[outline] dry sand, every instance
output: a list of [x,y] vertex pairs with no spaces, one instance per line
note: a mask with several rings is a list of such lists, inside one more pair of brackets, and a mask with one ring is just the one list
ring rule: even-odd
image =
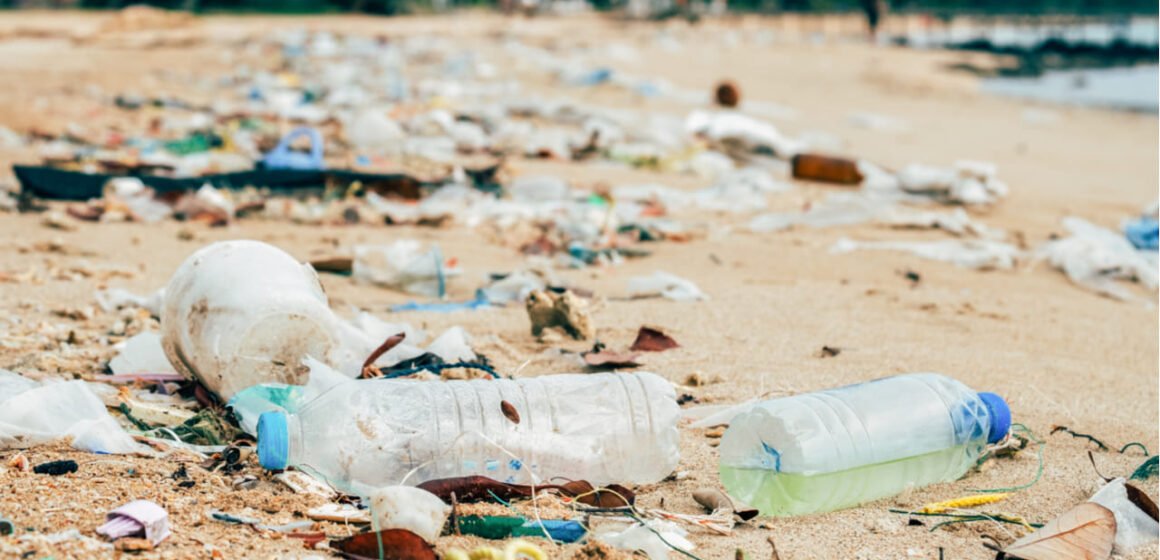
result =
[[[647,356],[645,368],[678,383],[694,373],[715,383],[683,389],[706,403],[733,402],[774,391],[809,391],[903,372],[938,371],[1007,397],[1017,419],[1048,440],[1043,480],[994,507],[999,511],[1045,522],[1090,495],[1100,482],[1085,455],[1094,446],[1063,434],[1047,436],[1054,424],[1067,425],[1117,446],[1134,440],[1158,450],[1157,311],[1084,292],[1046,265],[1012,272],[976,272],[893,253],[831,255],[826,250],[840,236],[868,239],[933,239],[938,232],[902,232],[863,227],[759,235],[721,230],[732,218],[717,216],[714,235],[694,242],[656,244],[654,255],[615,267],[562,272],[567,279],[608,299],[595,314],[601,340],[627,345],[640,323],[662,325],[683,345],[679,350]],[[1060,230],[1059,219],[1074,214],[1110,228],[1157,197],[1157,117],[1150,115],[1052,107],[1058,121],[1040,126],[1023,122],[1024,103],[982,96],[972,79],[943,68],[968,57],[985,64],[988,57],[870,47],[852,41],[785,41],[769,46],[730,46],[722,31],[775,26],[768,20],[751,19],[693,27],[667,26],[687,47],[680,53],[665,52],[649,39],[658,27],[644,23],[623,26],[594,19],[523,21],[473,15],[444,18],[211,18],[201,23],[201,32],[225,34],[304,26],[394,34],[434,33],[469,41],[501,29],[566,45],[621,42],[639,48],[639,60],[610,62],[617,69],[666,78],[681,86],[705,90],[721,77],[737,80],[747,101],[773,102],[794,109],[794,117],[774,121],[790,134],[821,130],[842,140],[845,152],[893,166],[916,162],[946,164],[962,157],[996,162],[1013,193],[981,220],[1023,235],[1033,247]],[[462,228],[311,227],[243,220],[225,229],[207,229],[181,224],[84,224],[69,232],[46,229],[36,215],[5,214],[0,221],[0,271],[15,273],[87,264],[128,268],[132,278],[24,281],[0,284],[5,325],[46,323],[72,326],[82,358],[62,361],[60,346],[0,348],[0,367],[78,375],[101,371],[108,353],[98,342],[116,317],[98,312],[93,320],[72,322],[52,312],[94,305],[93,292],[101,284],[145,292],[159,287],[187,254],[214,239],[254,238],[271,242],[304,259],[356,242],[386,242],[409,237],[440,242],[446,254],[458,256],[469,277],[450,296],[464,299],[485,273],[511,270],[522,262],[516,251]],[[81,473],[63,478],[1,474],[0,511],[23,531],[53,532],[74,527],[91,536],[106,510],[131,498],[153,498],[172,512],[175,534],[154,556],[183,557],[268,558],[309,554],[293,541],[264,539],[246,528],[204,521],[209,508],[285,522],[303,509],[303,500],[265,479],[254,491],[233,492],[227,479],[189,467],[198,485],[186,490],[167,477],[176,467],[171,461],[91,456],[56,446],[25,451],[35,463],[68,455],[82,463]],[[211,47],[131,49],[40,37],[29,31],[94,29],[107,16],[9,13],[0,16],[0,29],[20,36],[0,42],[6,86],[0,92],[0,124],[22,130],[80,119],[106,119],[108,110],[81,99],[86,83],[158,93],[173,85],[150,77],[161,67],[178,73],[215,72],[223,63]],[[731,558],[738,547],[754,558],[768,557],[771,536],[783,558],[991,558],[979,534],[1004,535],[1010,528],[981,524],[931,532],[885,510],[963,495],[971,488],[1007,487],[1029,481],[1037,471],[1035,454],[1025,452],[956,483],[942,484],[843,512],[745,525],[728,537],[693,531],[699,558]],[[532,339],[522,308],[491,311],[397,316],[431,331],[462,324],[502,371],[511,371],[549,347]],[[643,489],[641,503],[689,513],[697,511],[687,492],[717,482],[714,446],[702,431],[683,430],[681,469],[688,478]],[[555,173],[582,184],[659,182],[683,188],[704,186],[699,180],[598,164],[527,162],[515,163],[519,173]],[[628,277],[660,269],[690,278],[713,298],[708,302],[622,301]],[[360,307],[379,314],[411,297],[329,276],[323,282],[335,308]],[[909,130],[889,133],[852,127],[846,117],[854,111],[873,111],[906,120]],[[1125,474],[1143,459],[1136,453],[1099,452],[1094,456],[1103,474]],[[805,185],[775,202],[789,209],[823,196],[831,188]],[[613,104],[638,103],[622,93],[570,91],[571,95]],[[520,375],[558,372],[559,364],[534,360]],[[51,239],[88,256],[44,251],[33,246]],[[0,149],[0,162],[28,160],[31,154]],[[837,357],[819,358],[823,344],[843,349]],[[922,274],[915,287],[901,275],[908,269]],[[55,557],[89,557],[64,546]],[[1155,549],[1140,551],[1132,558],[1157,558]],[[180,240],[178,230],[193,230],[195,240]]]

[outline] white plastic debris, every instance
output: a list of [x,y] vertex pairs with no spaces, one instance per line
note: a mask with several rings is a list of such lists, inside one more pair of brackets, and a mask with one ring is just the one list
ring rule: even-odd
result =
[[829,196],[802,213],[771,213],[758,216],[749,222],[749,230],[756,232],[767,232],[778,231],[801,225],[817,228],[851,225],[869,222],[895,228],[939,229],[958,236],[972,236],[994,239],[1002,237],[1002,233],[975,221],[961,208],[956,208],[949,212],[910,210],[897,205],[896,200],[867,194],[837,193]]
[[349,376],[358,375],[362,360],[374,346],[362,334],[332,313],[315,271],[274,246],[255,241],[242,240],[213,243],[197,251],[185,260],[169,282],[161,315],[163,346],[171,364],[182,374],[199,380],[210,390],[227,401],[236,392],[257,384],[274,382],[302,384],[306,379],[300,364],[306,355],[319,357]]
[[411,486],[389,486],[373,491],[369,497],[370,506],[377,530],[394,529],[406,529],[418,535],[428,542],[435,542],[441,533],[452,508],[443,502],[440,498],[425,490]]
[[221,191],[206,183],[193,193],[183,196],[174,207],[174,211],[191,219],[204,220],[214,223],[227,223],[233,220],[236,208],[233,202]]
[[156,546],[170,536],[170,531],[167,511],[154,502],[146,500],[135,500],[119,507],[106,514],[106,522],[97,528],[96,532],[105,536],[112,540],[130,536],[143,537]]
[[1137,299],[1130,291],[1118,284],[1116,280],[1135,280],[1151,290],[1157,287],[1157,272],[1156,263],[1147,259],[1145,251],[1139,251],[1121,234],[1095,225],[1080,218],[1068,217],[1063,220],[1064,228],[1071,234],[1067,237],[1048,242],[1035,251],[1036,260],[1046,260],[1053,266],[1061,270],[1076,284],[1100,294],[1122,300]]
[[719,426],[728,426],[735,417],[750,410],[759,403],[761,399],[752,399],[736,404],[702,405],[682,410],[682,420],[690,422],[687,427],[697,429]]
[[513,200],[529,202],[538,202],[562,200],[567,199],[570,195],[570,188],[566,181],[559,178],[550,176],[526,176],[515,178],[507,188]]
[[121,205],[128,210],[133,219],[144,222],[155,222],[166,218],[174,212],[169,205],[155,199],[153,190],[145,186],[140,179],[133,177],[118,177],[110,180],[105,187],[105,196],[106,204]]
[[415,240],[400,240],[388,245],[365,245],[355,246],[352,267],[352,277],[357,280],[400,290],[409,293],[431,297],[442,297],[446,292],[447,279],[459,275],[459,269],[447,265],[437,245],[424,250],[423,244]]
[[104,404],[84,381],[51,382],[37,383],[10,371],[0,370],[0,441],[0,449],[25,448],[61,439],[71,439],[72,446],[81,450],[100,453],[121,454],[137,453],[144,451],[108,412]]
[[901,132],[907,130],[909,127],[905,121],[896,117],[870,112],[855,112],[848,115],[847,121],[850,125],[861,128],[884,132]]
[[686,551],[691,551],[696,547],[686,537],[687,533],[683,528],[670,521],[651,519],[642,523],[635,523],[625,528],[605,526],[600,527],[593,535],[596,539],[617,548],[630,551],[643,551],[650,560],[667,560],[673,547]]
[[1126,554],[1136,548],[1156,541],[1160,532],[1160,524],[1129,499],[1125,485],[1127,481],[1123,478],[1116,478],[1102,487],[1089,501],[1102,505],[1112,512],[1116,520],[1115,549],[1116,554]]
[[449,329],[432,342],[427,348],[427,352],[436,355],[445,362],[450,363],[475,360],[476,356],[470,345],[470,340],[468,334],[462,327],[457,326]]
[[492,282],[481,289],[484,296],[489,303],[500,305],[512,303],[523,303],[531,292],[545,289],[547,285],[545,278],[538,271],[526,270],[519,270]]
[[997,167],[992,163],[964,160],[955,162],[952,167],[940,167],[921,164],[912,164],[901,170],[897,175],[901,189],[910,193],[927,195],[940,201],[974,206],[991,205],[1008,194],[1008,186],[997,178]]
[[756,211],[765,208],[767,204],[767,195],[789,191],[793,188],[791,184],[775,180],[769,172],[759,168],[749,167],[723,174],[714,184],[693,194],[692,199],[697,206],[705,210],[740,212]]
[[705,300],[709,298],[693,282],[664,271],[657,271],[651,275],[634,277],[629,280],[628,288],[629,296],[634,298],[653,297],[662,297],[677,301],[688,301]]
[[98,304],[105,312],[109,312],[128,307],[138,307],[148,310],[155,318],[160,316],[161,305],[164,298],[164,289],[159,290],[147,296],[141,296],[120,288],[111,288],[96,291],[95,296]]
[[923,258],[950,263],[966,268],[985,270],[996,269],[1005,270],[1012,269],[1023,253],[1018,248],[1006,243],[984,240],[904,241],[856,241],[846,238],[841,238],[830,249],[831,253],[839,254],[860,250],[884,250],[908,252]]
[[364,109],[348,119],[343,127],[349,142],[353,145],[364,155],[375,155],[399,152],[406,136],[402,126],[387,115],[385,110]]
[[734,144],[750,152],[768,151],[781,158],[790,158],[802,149],[802,144],[781,134],[773,125],[734,111],[711,112],[700,110],[695,110],[689,114],[685,122],[686,133],[693,135],[702,136],[715,143]]
[[117,375],[139,373],[177,373],[176,369],[171,365],[162,346],[160,334],[155,332],[142,332],[125,341],[118,355],[109,362],[109,367],[113,374]]

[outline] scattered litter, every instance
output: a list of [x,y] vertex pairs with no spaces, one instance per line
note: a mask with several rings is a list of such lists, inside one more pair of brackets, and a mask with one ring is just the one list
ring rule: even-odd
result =
[[662,297],[676,301],[700,301],[707,300],[708,296],[703,293],[696,284],[690,281],[660,270],[648,276],[638,276],[630,279],[628,285],[629,298]]
[[400,240],[390,245],[382,246],[359,245],[355,247],[352,268],[352,277],[357,280],[404,291],[411,294],[443,298],[446,294],[448,281],[461,273],[452,261],[446,261],[438,247],[434,246],[424,251],[421,243],[413,240]]
[[623,352],[606,349],[599,343],[593,350],[582,354],[585,363],[590,367],[601,370],[612,369],[634,368],[642,365],[637,361],[641,354],[634,352]]
[[533,543],[521,540],[514,540],[507,543],[502,551],[494,547],[482,546],[467,552],[461,549],[453,548],[444,553],[442,560],[548,560],[549,556]]
[[690,553],[695,547],[686,537],[687,531],[671,521],[651,519],[642,523],[638,522],[625,527],[602,526],[594,534],[595,538],[610,545],[623,550],[644,552],[650,560],[668,560],[669,551],[673,549]]
[[1032,533],[1015,541],[1003,549],[1003,553],[1025,560],[1073,560],[1106,559],[1111,556],[1116,532],[1116,520],[1111,511],[1101,505],[1088,502],[1074,507]]
[[993,163],[962,160],[948,168],[918,164],[909,165],[899,172],[897,176],[901,189],[908,193],[925,195],[946,203],[954,203],[972,206],[981,206],[993,204],[1008,194],[1008,186],[997,178],[997,168]]
[[532,336],[541,337],[547,328],[559,328],[572,338],[578,340],[587,340],[595,337],[595,330],[586,301],[580,298],[570,291],[559,292],[536,290],[527,295],[526,308],[531,324]]
[[1119,554],[1127,554],[1138,547],[1155,542],[1160,534],[1160,524],[1158,524],[1156,506],[1142,491],[1130,486],[1124,478],[1116,478],[1106,484],[1090,499],[1090,503],[1098,504],[1108,509],[1114,515],[1115,551]]
[[758,510],[744,506],[738,507],[726,493],[716,488],[701,488],[692,493],[693,499],[710,513],[725,513],[735,518],[739,521],[748,521],[758,516]]
[[368,524],[372,522],[370,509],[361,509],[349,504],[341,504],[329,503],[309,509],[306,513],[307,517],[313,520],[322,521],[329,521],[339,523],[343,523]]
[[1123,236],[1079,218],[1071,217],[1063,219],[1063,225],[1071,235],[1044,244],[1034,252],[1036,260],[1045,260],[1062,271],[1076,284],[1102,295],[1122,300],[1135,300],[1140,299],[1118,284],[1116,280],[1129,280],[1138,282],[1150,290],[1155,290],[1158,282],[1156,262],[1148,259]]
[[817,154],[800,153],[793,156],[792,161],[792,175],[796,179],[844,185],[859,185],[863,180],[863,176],[855,160],[821,155]]
[[433,560],[437,558],[433,547],[421,537],[410,531],[403,529],[387,529],[380,531],[363,533],[330,542],[330,548],[341,553],[345,556],[355,558],[376,558],[380,560]]
[[405,529],[413,532],[428,542],[434,542],[441,533],[452,508],[438,497],[424,489],[408,486],[389,486],[373,491],[369,497],[370,507],[374,517],[374,527],[381,529]]
[[155,546],[169,537],[170,533],[168,518],[168,513],[160,506],[153,502],[146,500],[136,500],[119,507],[109,512],[106,516],[106,523],[98,527],[96,531],[114,541],[126,537],[144,537],[151,545]]
[[69,460],[60,460],[39,464],[33,467],[33,472],[37,474],[45,474],[55,476],[74,473],[79,469],[78,465],[75,461]]
[[646,326],[642,326],[638,331],[636,338],[629,349],[632,351],[653,352],[661,352],[680,347],[680,346],[674,339],[658,329]]
[[116,375],[122,375],[142,373],[158,374],[177,373],[175,369],[170,363],[163,349],[160,334],[153,332],[142,332],[128,339],[118,355],[109,362],[109,369]]
[[981,240],[907,241],[856,241],[846,238],[841,238],[830,249],[830,253],[841,254],[861,250],[884,250],[908,252],[923,258],[950,263],[966,268],[982,270],[1011,270],[1023,254],[1016,246],[1001,242]]
[[5,370],[0,370],[0,386],[5,389],[0,400],[0,448],[25,448],[59,439],[71,439],[72,446],[85,451],[116,454],[136,453],[144,451],[107,411],[104,404],[85,382],[77,381],[37,383]]
[[317,496],[328,500],[336,498],[338,495],[332,488],[312,477],[300,471],[286,471],[273,476],[274,479],[288,487],[296,493]]

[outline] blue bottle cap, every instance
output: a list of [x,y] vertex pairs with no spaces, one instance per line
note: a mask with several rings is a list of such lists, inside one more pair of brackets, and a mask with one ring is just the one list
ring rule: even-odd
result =
[[990,430],[988,436],[988,443],[996,443],[1002,440],[1006,436],[1010,429],[1011,425],[1011,412],[1009,407],[1002,397],[996,394],[988,392],[981,392],[977,394],[987,408],[990,418]]
[[257,428],[257,435],[258,441],[257,446],[259,462],[263,468],[270,470],[283,470],[287,467],[288,457],[288,430],[286,413],[279,411],[268,411],[260,415]]

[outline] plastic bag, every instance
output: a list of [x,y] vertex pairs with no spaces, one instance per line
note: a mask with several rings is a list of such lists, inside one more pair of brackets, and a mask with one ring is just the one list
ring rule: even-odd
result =
[[0,448],[25,448],[63,438],[71,439],[73,448],[98,453],[122,454],[142,452],[146,449],[136,443],[108,412],[102,402],[83,381],[37,383],[8,370],[0,370],[0,444]]

